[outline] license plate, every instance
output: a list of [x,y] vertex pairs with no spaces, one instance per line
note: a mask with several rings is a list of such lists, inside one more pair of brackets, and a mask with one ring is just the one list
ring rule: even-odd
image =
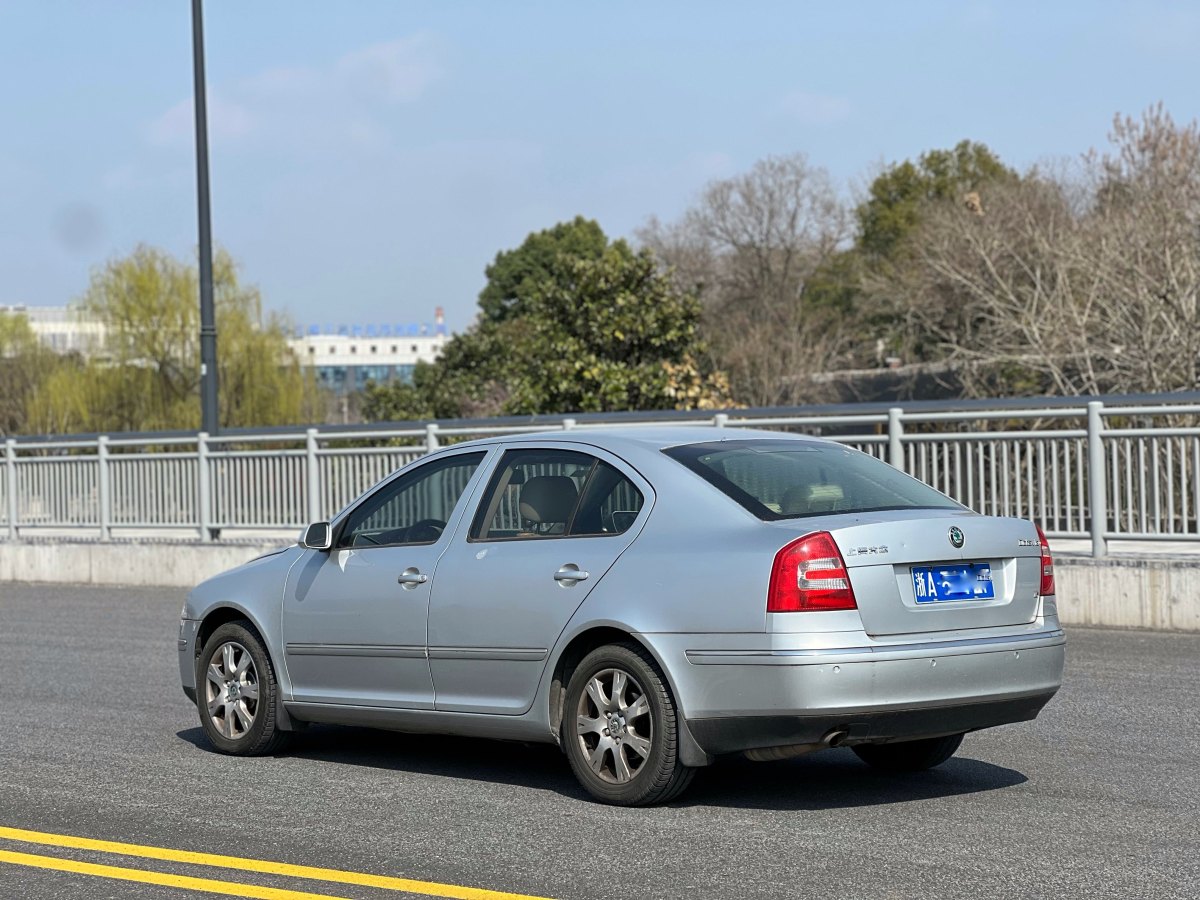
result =
[[990,563],[957,563],[925,567],[912,567],[911,572],[914,588],[915,599],[917,603],[972,600],[994,600],[994,591]]

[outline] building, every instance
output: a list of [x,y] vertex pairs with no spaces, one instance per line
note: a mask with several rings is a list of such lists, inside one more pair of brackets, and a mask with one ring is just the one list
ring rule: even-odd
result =
[[33,333],[43,345],[60,354],[74,353],[89,356],[99,351],[104,344],[105,328],[101,322],[88,319],[69,307],[51,307],[16,305],[0,305],[0,313],[25,317]]
[[314,369],[319,384],[340,396],[360,391],[370,382],[381,383],[409,381],[417,362],[432,362],[439,357],[448,338],[441,307],[435,311],[434,325],[424,324],[313,325],[299,331],[289,342],[302,367]]
[[[311,326],[298,330],[288,343],[302,367],[314,369],[319,384],[339,395],[347,395],[361,390],[370,382],[409,381],[417,362],[432,362],[438,358],[448,338],[441,307],[435,309],[434,324],[422,323]],[[41,344],[59,354],[78,353],[84,356],[93,356],[103,351],[106,330],[103,323],[87,318],[73,308],[14,305],[0,305],[0,313],[24,316]]]

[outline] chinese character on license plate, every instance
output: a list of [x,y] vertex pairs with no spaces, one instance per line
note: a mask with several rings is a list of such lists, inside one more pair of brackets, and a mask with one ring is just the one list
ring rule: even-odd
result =
[[956,563],[925,567],[914,566],[911,570],[916,603],[926,603],[943,601],[984,600],[995,599],[990,563]]

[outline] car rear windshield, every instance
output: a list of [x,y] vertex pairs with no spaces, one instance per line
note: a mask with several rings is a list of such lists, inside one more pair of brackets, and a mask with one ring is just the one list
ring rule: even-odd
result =
[[662,451],[687,467],[764,521],[821,515],[924,508],[961,510],[962,506],[927,485],[866,454],[834,444],[794,440],[735,440],[675,446]]

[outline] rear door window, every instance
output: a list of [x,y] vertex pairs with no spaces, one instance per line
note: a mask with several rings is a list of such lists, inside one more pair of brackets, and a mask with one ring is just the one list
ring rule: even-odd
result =
[[589,454],[566,450],[522,449],[507,451],[496,468],[473,522],[470,539],[480,541],[540,539],[621,534],[632,526],[644,504],[642,492],[615,467]]
[[667,448],[664,453],[687,467],[761,519],[776,520],[819,515],[924,508],[960,510],[964,507],[927,485],[866,454],[834,444],[796,440],[774,441],[769,439],[702,443]]

